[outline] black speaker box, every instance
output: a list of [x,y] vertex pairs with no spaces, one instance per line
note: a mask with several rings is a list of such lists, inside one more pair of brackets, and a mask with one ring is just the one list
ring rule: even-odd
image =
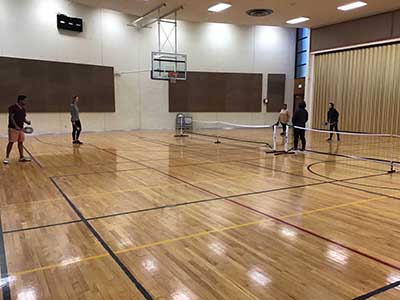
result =
[[58,29],[67,30],[78,32],[83,32],[83,20],[79,18],[68,17],[67,15],[62,14],[58,14],[57,17],[57,27]]

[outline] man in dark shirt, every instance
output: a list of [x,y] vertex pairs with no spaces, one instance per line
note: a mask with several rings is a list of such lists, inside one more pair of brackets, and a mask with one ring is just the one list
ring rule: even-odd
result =
[[[292,121],[294,127],[294,150],[298,150],[298,146],[299,138],[301,139],[302,145],[301,151],[304,151],[306,146],[305,131],[305,129],[304,129],[308,120],[308,113],[306,109],[306,104],[303,100],[303,102],[299,103],[299,107],[296,111],[293,116]],[[300,128],[295,128],[297,127],[302,127]]]
[[[332,141],[333,133],[333,131],[339,132],[338,125],[339,116],[339,112],[335,109],[334,104],[335,103],[329,103],[329,110],[327,114],[327,120],[330,126],[330,132],[331,130],[330,138],[326,141]],[[340,137],[339,133],[337,133],[337,140],[340,141]]]
[[32,160],[28,157],[24,157],[23,153],[24,149],[23,143],[25,139],[23,129],[25,123],[29,125],[32,123],[26,119],[26,114],[25,107],[27,102],[26,101],[27,97],[23,95],[19,95],[16,104],[12,105],[8,108],[9,112],[9,119],[8,130],[9,142],[7,146],[6,153],[6,157],[3,161],[4,165],[9,163],[9,156],[11,152],[14,143],[18,142],[18,146],[20,157],[19,162],[27,162]]

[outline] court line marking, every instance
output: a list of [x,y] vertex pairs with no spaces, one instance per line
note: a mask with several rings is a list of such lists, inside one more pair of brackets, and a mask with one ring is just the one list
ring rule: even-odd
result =
[[[222,233],[226,231],[235,230],[274,221],[266,218],[259,220],[215,229],[211,229],[187,235],[155,242],[132,247],[127,248],[119,250],[114,250],[114,254],[122,254],[126,253],[145,249],[153,247],[165,245],[176,242],[205,236],[215,233]],[[288,219],[296,216],[307,215],[324,211],[332,210],[343,207],[354,206],[364,203],[375,201],[383,200],[388,197],[383,196],[374,198],[351,202],[345,204],[332,206],[324,208],[307,211],[300,213],[281,216],[278,218],[284,219]],[[21,271],[11,273],[10,275],[14,276],[18,276],[22,275],[55,268],[67,266],[64,264],[53,264],[46,266],[32,269]],[[89,260],[98,259],[109,256],[109,253],[99,254],[101,255],[92,256],[73,261],[69,264],[84,262]]]
[[[362,176],[360,177],[356,177],[349,179],[335,180],[323,182],[323,181],[312,184],[301,185],[297,186],[291,186],[283,188],[274,189],[240,194],[221,197],[181,203],[161,206],[157,207],[143,209],[117,213],[106,215],[87,218],[87,220],[94,220],[111,217],[125,215],[162,209],[181,206],[213,201],[222,200],[226,198],[226,197],[233,198],[273,192],[293,189],[306,187],[310,186],[319,185],[338,182],[352,180],[367,178],[372,177],[388,175],[385,173],[383,174]],[[31,230],[31,228],[20,229],[19,231]],[[56,226],[60,224],[50,224],[45,226],[47,227],[50,225]],[[190,185],[198,189],[200,188],[190,183]],[[292,176],[303,177],[302,175],[297,175],[293,174]],[[346,187],[353,188],[343,185],[338,185]],[[158,171],[152,167],[151,169]],[[39,227],[33,229],[41,229]],[[52,178],[57,178],[55,177],[49,177]],[[178,180],[182,182],[179,178]]]
[[251,207],[243,204],[234,200],[229,200],[228,200],[237,205],[264,216],[268,218],[289,226],[306,233],[315,237],[336,245],[347,250],[369,259],[386,266],[400,271],[400,267],[375,257],[350,247],[338,242],[307,229],[297,225],[288,222],[281,218],[273,216]]
[[11,300],[11,298],[10,287],[8,278],[9,278],[7,265],[7,261],[5,247],[3,231],[2,224],[2,219],[0,214],[0,263],[1,281],[1,285],[3,300]]
[[29,149],[26,148],[28,147],[23,146],[24,150],[29,154],[32,159],[39,167],[40,168],[44,168],[42,164],[41,164],[39,160],[38,161],[29,150]]
[[[275,219],[280,222],[282,222],[288,225],[296,228],[300,230],[308,233],[315,236],[343,247],[349,250],[354,252],[381,263],[390,266],[394,268],[398,268],[383,261],[381,261],[373,257],[363,253],[356,250],[340,244],[336,242],[314,233],[305,229],[292,224],[271,216],[268,217],[274,219]],[[227,199],[231,202],[247,208],[265,216],[269,216],[266,214],[261,212],[236,202],[236,201]],[[152,169],[168,176],[175,178],[175,177],[153,168],[150,169]],[[381,176],[387,174],[378,174],[380,175],[375,175],[367,176],[365,177]],[[220,195],[204,190],[207,192],[218,196]],[[390,196],[383,195],[381,196],[386,197],[390,198]],[[193,184],[187,183],[195,187]],[[184,183],[186,181],[180,180]],[[179,180],[181,179],[177,178],[175,179]],[[99,149],[103,150],[104,149],[98,148]],[[117,156],[119,155],[115,154],[113,154]],[[355,180],[353,179],[348,179],[351,180]],[[339,186],[341,186],[340,183]]]
[[107,243],[96,230],[87,220],[81,212],[75,205],[68,197],[57,183],[55,179],[50,178],[51,181],[73,210],[80,219],[85,225],[87,229],[91,232],[96,239],[107,252],[111,257],[114,261],[120,268],[146,299],[147,300],[152,300],[154,299],[151,295],[137,279],[125,264],[119,258],[113,251]]
[[400,286],[400,281],[397,281],[380,288],[377,289],[368,293],[357,297],[352,300],[365,300],[377,295],[381,294],[398,286]]
[[73,220],[69,221],[63,222],[58,223],[42,225],[40,225],[32,227],[24,228],[9,230],[2,232],[5,234],[9,234],[21,232],[29,231],[33,230],[46,228],[60,226],[72,224],[79,223],[82,221],[80,220]]
[[[219,197],[214,199],[202,200],[191,202],[187,202],[179,204],[169,205],[141,210],[132,211],[119,213],[103,216],[93,217],[87,220],[92,220],[111,217],[115,216],[124,215],[142,212],[160,209],[167,208],[174,206],[180,206],[194,204],[204,202],[214,201],[221,200],[227,198],[226,197]],[[288,190],[294,188],[299,188],[309,186],[318,185],[319,183],[311,184],[300,186],[289,187],[262,191],[229,196],[231,198],[239,197],[264,193],[277,191],[284,190]],[[379,176],[386,175],[386,173],[381,175],[371,175],[359,177],[355,177],[347,180],[352,180],[369,177]],[[154,168],[148,168],[156,171],[168,176],[173,177],[173,176],[160,171]],[[321,182],[321,184],[328,183],[332,183],[336,181],[344,181],[348,179],[343,180],[332,180],[332,182]],[[203,189],[189,183],[192,186],[198,189],[203,190]],[[303,177],[302,175],[293,174],[292,176]],[[104,150],[97,147],[97,146],[93,145],[93,147],[99,150]],[[29,227],[25,229],[19,231],[31,230]],[[184,182],[182,179],[176,178],[178,181]],[[116,153],[112,153],[113,155],[118,156]],[[270,169],[273,171],[277,171],[278,170]],[[56,226],[59,224],[55,224],[52,226]],[[322,162],[327,162],[325,161],[319,161]],[[216,195],[215,193],[211,193],[212,194]],[[207,193],[210,193],[208,190]],[[129,160],[133,162],[135,161]],[[317,159],[312,159],[315,160]],[[343,185],[338,185],[341,186]],[[51,225],[53,224],[48,224]],[[39,228],[34,228],[37,229]]]
[[[368,188],[384,189],[389,190],[395,190],[399,191],[400,189],[392,187],[382,187],[370,185],[363,184],[355,182],[350,182],[358,179],[347,179],[349,180],[345,180],[345,183],[352,185],[355,185]],[[332,180],[332,178],[318,173],[311,168],[316,165],[323,163],[321,162],[316,162],[307,166],[307,170],[311,173],[322,178],[324,178],[328,180]],[[387,173],[387,175],[391,175],[392,176],[396,174],[397,173]],[[330,161],[328,162],[332,162],[334,161]]]

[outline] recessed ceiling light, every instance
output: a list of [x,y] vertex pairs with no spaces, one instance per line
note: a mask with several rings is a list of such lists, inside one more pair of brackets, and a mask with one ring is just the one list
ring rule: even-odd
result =
[[249,16],[254,17],[262,17],[270,15],[273,13],[273,10],[269,9],[251,9],[246,12]]
[[311,19],[307,17],[297,17],[299,18],[292,19],[287,21],[286,23],[291,24],[296,24],[305,22]]
[[233,5],[226,3],[219,3],[215,5],[214,5],[210,7],[209,7],[208,11],[213,12],[220,12],[227,9],[231,7]]
[[355,9],[366,6],[368,4],[366,3],[361,1],[358,1],[344,5],[338,7],[337,9],[343,11],[347,11]]

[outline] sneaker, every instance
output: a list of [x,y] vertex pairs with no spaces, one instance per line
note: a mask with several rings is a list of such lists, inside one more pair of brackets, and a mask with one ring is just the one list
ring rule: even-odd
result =
[[6,158],[3,160],[3,164],[8,165],[9,164],[9,160],[10,159]]
[[330,138],[329,137],[326,141],[330,142],[331,141],[333,140]]
[[82,142],[78,140],[79,141],[76,141],[77,144],[82,145],[83,143]]
[[31,160],[31,158],[29,157],[23,157],[19,159],[19,162],[30,162]]

